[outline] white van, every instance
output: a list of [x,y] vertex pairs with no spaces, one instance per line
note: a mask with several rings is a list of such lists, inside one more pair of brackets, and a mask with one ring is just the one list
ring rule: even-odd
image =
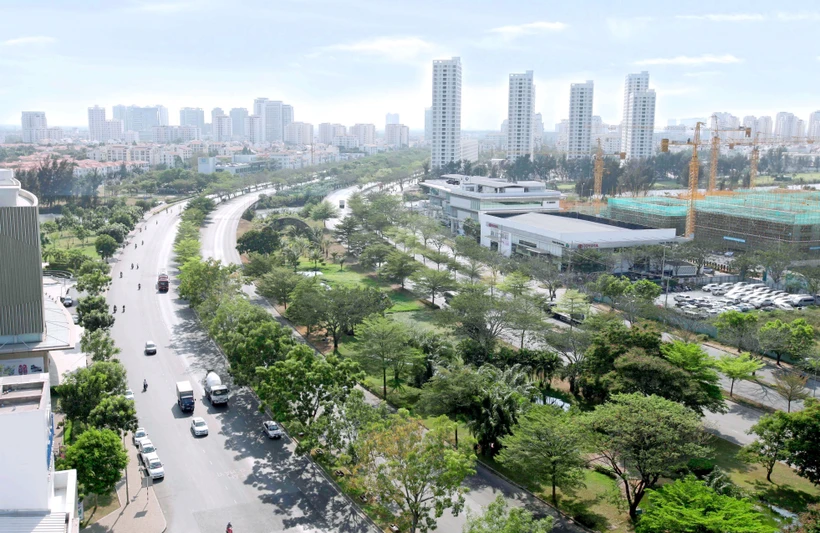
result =
[[793,306],[798,307],[803,307],[809,305],[814,305],[816,302],[815,297],[808,295],[794,295],[791,300]]

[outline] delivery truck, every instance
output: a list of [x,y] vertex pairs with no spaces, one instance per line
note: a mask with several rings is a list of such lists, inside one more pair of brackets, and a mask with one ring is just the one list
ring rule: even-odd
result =
[[195,405],[194,391],[189,381],[181,381],[176,383],[176,389],[178,401],[178,405],[183,412],[193,412]]

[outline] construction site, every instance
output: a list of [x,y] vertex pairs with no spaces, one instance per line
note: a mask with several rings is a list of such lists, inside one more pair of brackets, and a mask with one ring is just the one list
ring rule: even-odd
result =
[[820,253],[820,191],[773,189],[769,190],[740,190],[729,193],[719,192],[700,194],[693,199],[664,197],[626,198],[609,198],[600,215],[612,220],[654,228],[675,228],[677,235],[685,236],[692,233],[687,231],[687,217],[693,217],[694,240],[714,243],[716,247],[728,250],[744,250],[757,249],[779,244],[789,245],[803,252]]

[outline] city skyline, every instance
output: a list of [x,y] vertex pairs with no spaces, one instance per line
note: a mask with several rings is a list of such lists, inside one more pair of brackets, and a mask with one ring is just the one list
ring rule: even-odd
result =
[[[539,91],[535,107],[548,127],[566,117],[571,83],[594,80],[596,97],[594,113],[610,124],[621,120],[624,74],[649,69],[657,96],[657,124],[672,118],[706,116],[719,109],[738,115],[773,116],[784,110],[806,119],[818,106],[810,89],[820,78],[817,48],[809,35],[820,14],[808,1],[779,3],[776,10],[761,2],[725,2],[716,11],[712,3],[700,2],[673,8],[656,4],[589,10],[590,2],[552,7],[534,5],[504,6],[485,3],[482,9],[469,9],[466,2],[451,2],[445,6],[424,2],[412,8],[363,2],[354,17],[348,6],[325,4],[320,17],[313,8],[293,2],[289,23],[273,38],[265,33],[265,14],[274,15],[270,7],[258,2],[231,3],[231,13],[248,28],[221,43],[193,36],[189,46],[181,46],[172,28],[181,23],[203,29],[201,36],[209,35],[207,28],[223,21],[222,4],[213,0],[196,7],[186,2],[130,2],[105,8],[15,1],[4,7],[0,61],[6,82],[0,102],[0,124],[18,124],[21,111],[44,110],[54,126],[83,126],[86,109],[96,104],[110,108],[115,105],[167,105],[174,124],[182,107],[249,108],[259,94],[290,103],[301,111],[297,119],[309,123],[384,123],[385,113],[399,113],[404,123],[416,131],[424,126],[424,109],[430,106],[431,60],[459,56],[463,67],[463,130],[495,130],[506,115],[508,74],[533,70]],[[294,28],[303,24],[329,28],[330,24],[355,30],[352,37],[332,31],[319,38]],[[467,36],[452,33],[450,18],[474,28]],[[276,50],[276,42],[288,42],[288,49]],[[388,31],[381,21],[394,20]],[[425,11],[439,13],[437,17],[424,16]]]

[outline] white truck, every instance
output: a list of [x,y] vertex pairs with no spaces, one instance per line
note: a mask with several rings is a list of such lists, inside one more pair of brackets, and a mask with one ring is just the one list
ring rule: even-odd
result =
[[221,378],[213,371],[209,371],[206,376],[205,381],[205,392],[208,399],[213,405],[224,404],[228,404],[229,394],[229,390],[227,386],[223,384]]
[[181,381],[176,383],[176,389],[179,407],[184,412],[193,412],[195,405],[194,391],[189,381]]

